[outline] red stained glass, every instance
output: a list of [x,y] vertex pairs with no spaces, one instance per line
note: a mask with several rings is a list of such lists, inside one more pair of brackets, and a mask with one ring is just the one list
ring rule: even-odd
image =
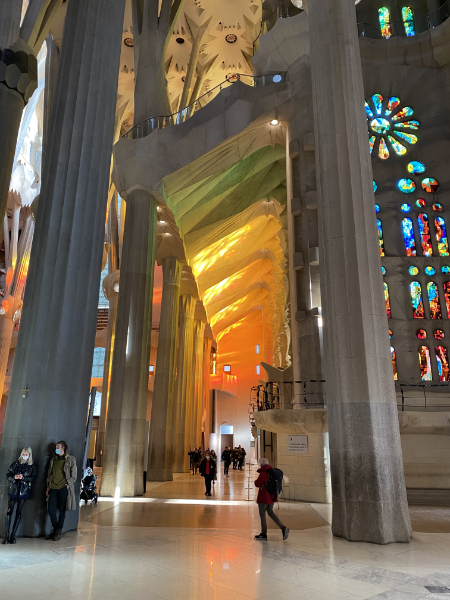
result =
[[427,333],[424,329],[420,329],[418,330],[417,330],[416,334],[418,338],[418,339],[425,340],[427,337]]

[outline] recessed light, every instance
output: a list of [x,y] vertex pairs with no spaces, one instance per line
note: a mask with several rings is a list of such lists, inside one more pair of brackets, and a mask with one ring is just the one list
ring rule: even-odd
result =
[[160,220],[159,223],[161,224],[165,224],[166,222],[167,221]]
[[177,36],[176,41],[179,44],[183,44],[185,42],[184,38],[180,37],[178,37]]
[[279,123],[278,119],[274,119],[270,121],[270,124],[273,126],[280,124]]

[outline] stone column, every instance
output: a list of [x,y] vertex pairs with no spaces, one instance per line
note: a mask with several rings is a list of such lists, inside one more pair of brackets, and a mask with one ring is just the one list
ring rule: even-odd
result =
[[143,479],[146,423],[152,316],[152,304],[155,258],[157,211],[157,202],[146,190],[136,189],[125,198],[127,203],[121,269],[121,276],[110,389],[101,486],[101,496],[135,496],[143,494]]
[[109,303],[107,331],[107,336],[102,387],[102,396],[96,452],[96,466],[102,466],[108,410],[109,399],[109,395],[115,339],[115,332],[119,291],[120,271],[116,270],[105,277],[102,284],[103,292]]
[[147,478],[148,481],[168,481],[172,480],[174,432],[173,430],[176,401],[175,390],[175,380],[180,288],[182,265],[175,257],[167,257],[162,259],[163,277],[163,284],[159,333],[150,429]]
[[202,421],[203,404],[204,350],[204,338],[205,324],[202,320],[195,319],[194,324],[193,361],[192,365],[193,375],[193,382],[192,389],[193,393],[192,402],[192,415],[190,429],[187,433],[191,445],[198,447],[201,441]]
[[186,14],[186,23],[190,31],[192,46],[182,94],[180,102],[179,110],[183,109],[187,106],[192,93],[193,83],[194,77],[195,77],[197,64],[201,47],[207,34],[211,18],[200,26],[196,25]]
[[193,349],[194,315],[197,299],[190,295],[182,295],[180,299],[180,320],[179,345],[177,367],[177,384],[176,388],[177,400],[175,420],[173,471],[175,473],[189,472],[189,458],[188,454],[190,443],[190,439],[186,434],[186,427],[190,425],[188,417],[188,413],[192,400],[192,380],[193,374],[192,369]]
[[377,543],[408,542],[412,533],[407,504],[397,412],[388,337],[377,236],[373,215],[373,196],[371,160],[368,147],[361,65],[355,15],[354,0],[310,0],[309,15],[314,102],[321,267],[321,282],[326,356],[324,361],[328,409],[333,507],[332,532],[349,540]]
[[15,298],[9,294],[5,299],[2,300],[0,307],[0,400],[3,393],[7,366],[10,349],[13,330],[17,311],[22,309],[22,300]]
[[211,362],[211,355],[212,339],[209,337],[205,337],[212,334],[210,327],[208,325],[208,332],[205,327],[204,350],[203,379],[203,390],[202,413],[202,426],[201,431],[205,433],[205,443],[209,446],[209,429],[208,420],[209,410],[210,388]]
[[[39,467],[33,496],[22,520],[21,531],[28,536],[43,535],[46,515],[45,488],[45,469],[55,441],[65,439],[80,468],[85,444],[85,432],[97,316],[98,289],[104,239],[106,208],[125,0],[80,0],[68,3],[60,65],[53,104],[32,253],[2,441],[0,472],[5,472],[26,441],[31,446]],[[65,529],[76,529],[79,511],[70,511],[66,517]],[[7,491],[6,480],[0,481],[0,511],[4,511]],[[79,493],[79,480],[74,492]]]

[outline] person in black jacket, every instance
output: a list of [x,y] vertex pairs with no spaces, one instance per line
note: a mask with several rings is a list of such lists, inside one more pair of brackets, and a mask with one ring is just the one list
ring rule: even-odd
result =
[[228,446],[226,446],[225,449],[222,454],[222,460],[224,463],[224,476],[227,477],[229,476],[228,471],[229,473],[229,467],[231,463],[231,454],[230,450]]
[[[25,447],[22,451],[17,461],[11,464],[5,478],[9,481],[8,500],[8,506],[5,527],[5,537],[2,544],[16,544],[16,539],[15,535],[21,519],[21,515],[24,504],[29,494],[31,483],[35,477],[37,470],[32,459],[32,451],[30,447]],[[16,505],[15,519],[10,537],[9,534],[14,507]]]
[[211,483],[215,477],[216,471],[216,462],[211,458],[209,450],[205,453],[205,458],[201,461],[199,469],[200,474],[205,480],[206,493],[204,494],[207,496],[211,496]]

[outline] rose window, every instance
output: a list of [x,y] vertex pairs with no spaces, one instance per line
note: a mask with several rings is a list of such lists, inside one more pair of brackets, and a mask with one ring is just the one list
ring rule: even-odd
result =
[[386,100],[381,94],[374,94],[369,103],[365,101],[365,108],[368,119],[369,139],[370,153],[375,149],[381,159],[388,159],[392,150],[399,156],[406,154],[408,148],[404,143],[412,145],[418,142],[417,136],[410,132],[418,129],[420,125],[418,121],[409,119],[413,114],[413,109],[407,106],[398,110],[401,104],[400,98],[393,96]]

